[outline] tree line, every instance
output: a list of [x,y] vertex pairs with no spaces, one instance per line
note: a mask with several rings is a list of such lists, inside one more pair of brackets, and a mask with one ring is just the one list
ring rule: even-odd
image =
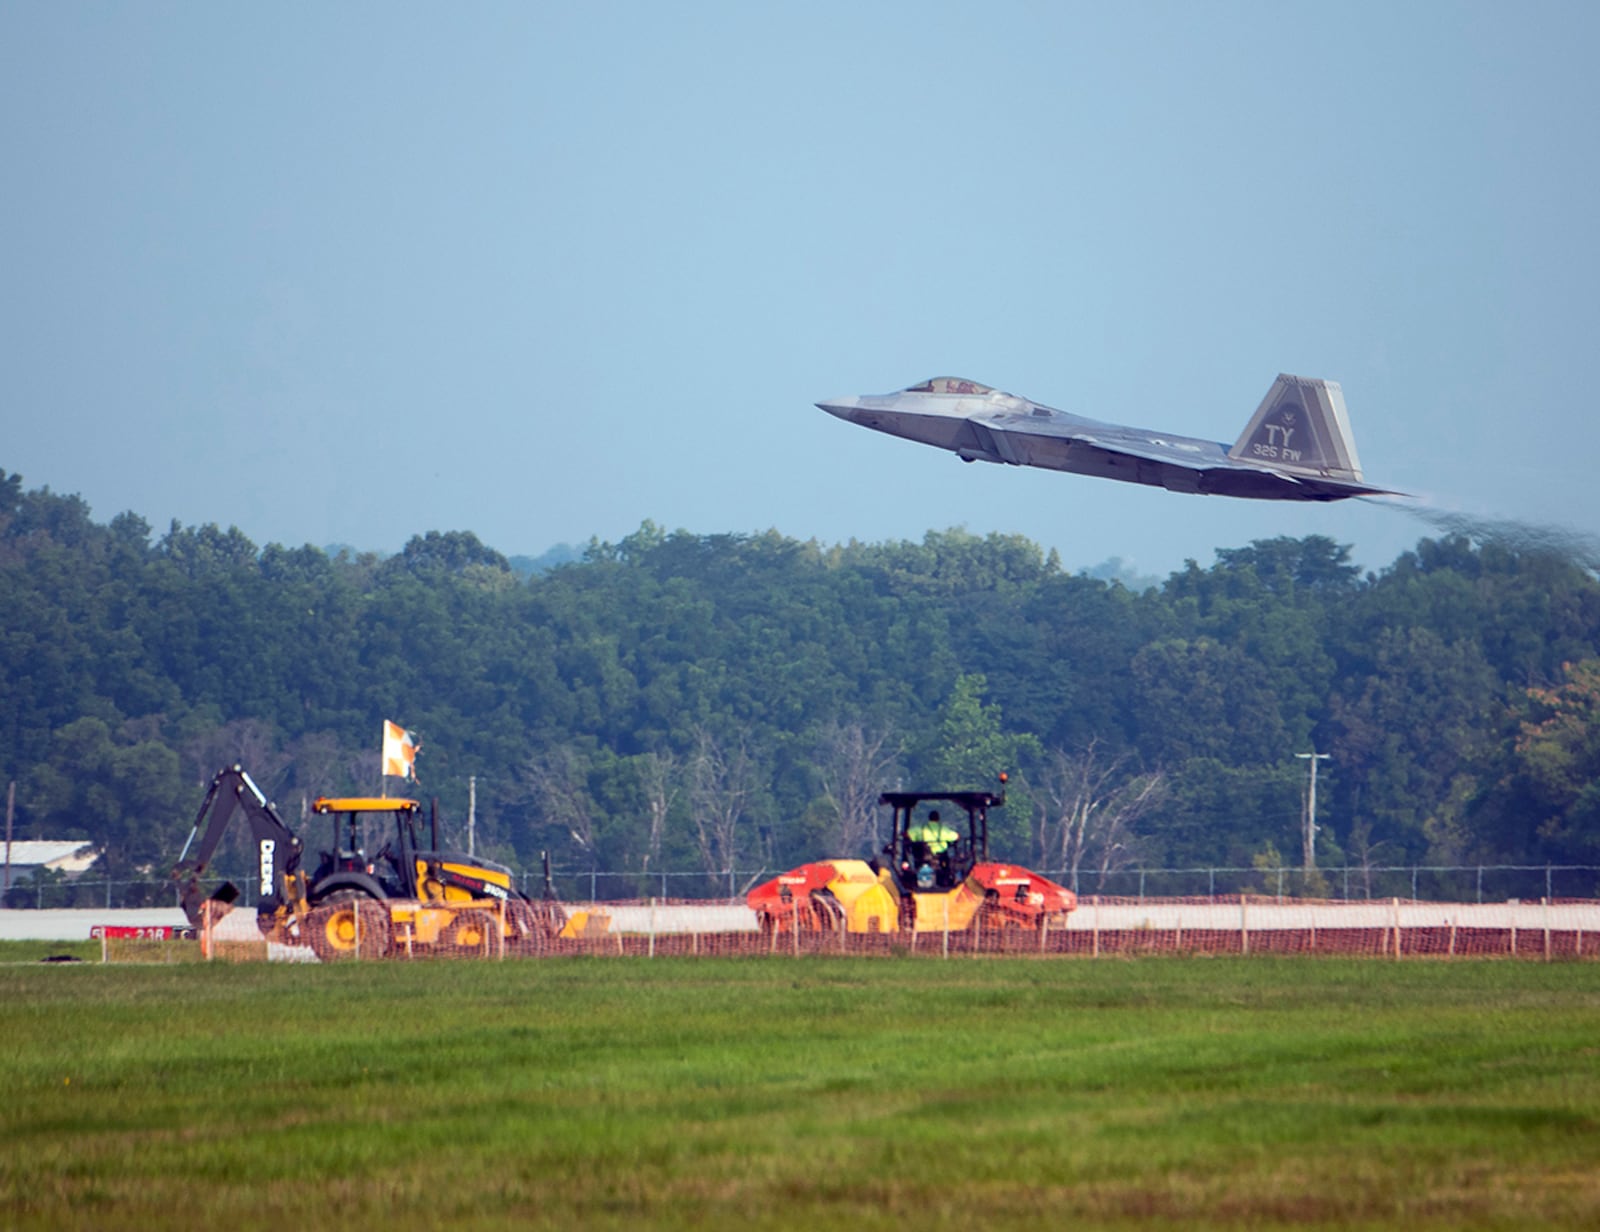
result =
[[1009,803],[993,819],[996,852],[1087,881],[1127,868],[1302,865],[1307,752],[1321,752],[1315,858],[1320,865],[1600,862],[1600,584],[1563,555],[1447,536],[1423,540],[1382,570],[1362,575],[1344,547],[1323,536],[1255,540],[1141,590],[1064,570],[1056,556],[1021,536],[931,530],[920,542],[821,544],[772,533],[699,535],[646,524],[616,543],[591,541],[576,561],[527,575],[468,531],[428,532],[393,556],[254,543],[236,528],[172,525],[160,536],[132,512],[97,524],[85,503],[0,472],[0,774],[17,784],[17,837],[86,838],[101,848],[100,876],[164,869],[179,851],[206,784],[221,765],[244,763],[292,822],[315,795],[377,792],[379,722],[393,718],[422,739],[414,796],[438,798],[446,834],[462,837],[473,782],[478,848],[526,869],[547,850],[558,865],[646,885],[652,871],[698,869],[722,887],[729,869],[776,870],[826,855],[868,855],[882,842],[881,789],[986,787],[1007,770]]

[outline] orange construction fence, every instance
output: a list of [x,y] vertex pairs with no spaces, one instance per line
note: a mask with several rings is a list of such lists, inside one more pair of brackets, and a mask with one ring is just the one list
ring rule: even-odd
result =
[[[471,904],[454,907],[462,919],[425,929],[397,914],[392,921],[372,903],[351,914],[349,944],[331,957],[323,943],[321,961],[458,957],[494,960],[564,955],[742,956],[862,955],[944,957],[994,955],[1065,957],[1166,954],[1320,954],[1384,958],[1493,956],[1540,960],[1600,958],[1600,900],[1518,901],[1492,904],[1419,902],[1395,898],[1360,902],[1289,900],[1244,895],[1225,898],[1151,899],[1084,897],[1072,913],[1045,920],[1039,927],[996,926],[982,919],[968,929],[854,934],[841,926],[764,932],[756,915],[741,903],[656,899],[567,905],[541,916],[542,927],[509,919],[503,904]],[[199,957],[241,960],[318,961],[317,953],[305,941],[269,942],[260,936],[253,913],[240,909],[211,922],[197,933]],[[106,941],[107,960],[138,961],[142,945],[116,946]]]

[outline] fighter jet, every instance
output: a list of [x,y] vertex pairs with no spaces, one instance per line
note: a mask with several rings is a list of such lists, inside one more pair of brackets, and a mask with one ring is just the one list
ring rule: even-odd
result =
[[846,421],[952,451],[963,460],[1039,467],[1156,486],[1177,492],[1264,499],[1331,501],[1370,495],[1404,495],[1365,483],[1338,382],[1279,374],[1234,445],[1096,421],[1057,410],[967,379],[938,377],[889,395],[850,397],[817,403],[820,408]]

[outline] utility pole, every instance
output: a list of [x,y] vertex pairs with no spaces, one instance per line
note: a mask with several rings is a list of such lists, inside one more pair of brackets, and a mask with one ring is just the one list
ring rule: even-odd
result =
[[1304,862],[1303,866],[1306,871],[1316,870],[1315,837],[1317,829],[1316,814],[1317,763],[1322,760],[1330,760],[1332,755],[1314,752],[1294,754],[1299,759],[1308,760],[1309,768],[1309,781],[1304,822]]
[[[12,841],[15,794],[15,781],[11,780],[8,787],[6,814],[6,827],[4,873],[4,892],[9,892],[11,885],[11,873]],[[4,900],[0,900],[2,906]]]
[[472,774],[469,778],[468,846],[468,855],[475,855],[475,824],[476,776]]

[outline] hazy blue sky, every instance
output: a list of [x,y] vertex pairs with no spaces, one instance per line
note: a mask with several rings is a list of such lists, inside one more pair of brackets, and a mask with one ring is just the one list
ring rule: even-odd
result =
[[1067,410],[1231,442],[1279,370],[1341,380],[1367,476],[1467,513],[1600,528],[1596,400],[1583,378],[1599,338],[1600,7],[1590,3],[888,3],[64,4],[0,3],[0,467],[88,501],[96,516],[236,525],[258,543],[345,543],[392,552],[423,531],[468,529],[509,555],[630,533],[645,519],[699,533],[766,530],[826,541],[920,537],[930,526],[1018,532],[1056,549],[1073,569],[1119,555],[1152,574],[1273,534],[1328,534],[1378,568],[1429,530],[1417,521],[1355,502],[1319,508],[1196,497],[1072,476],[984,465],[849,426],[812,407],[823,396],[888,391],[936,374],[963,375]]

